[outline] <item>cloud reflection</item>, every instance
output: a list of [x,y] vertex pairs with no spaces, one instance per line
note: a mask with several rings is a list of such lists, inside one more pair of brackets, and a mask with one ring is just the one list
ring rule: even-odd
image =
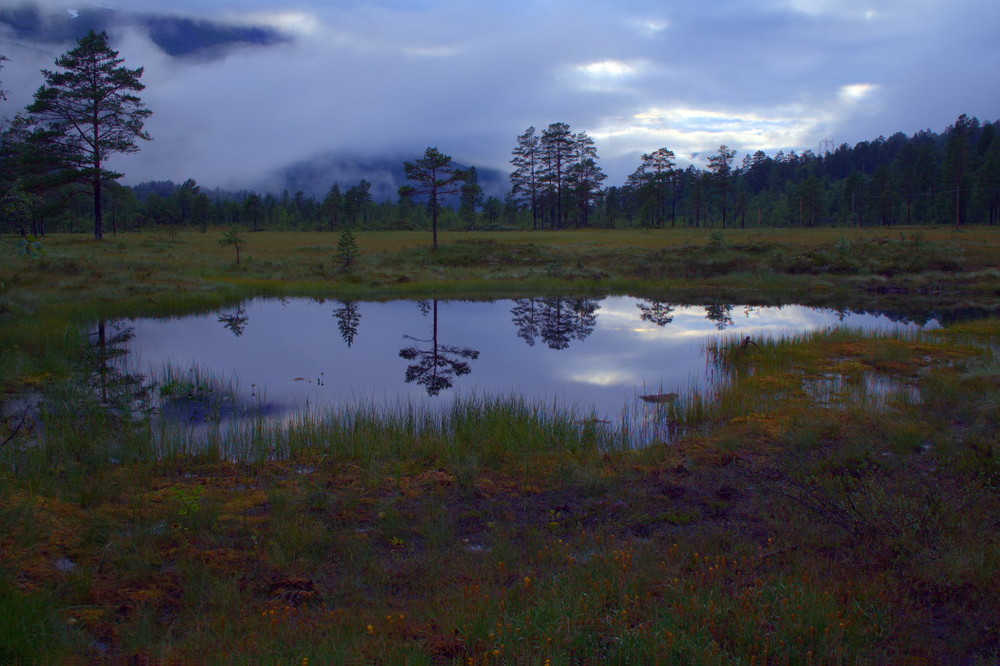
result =
[[[439,301],[426,304],[426,315],[410,301],[381,303],[254,300],[239,307],[240,317],[250,322],[238,336],[220,323],[220,313],[161,320],[145,319],[129,322],[128,367],[153,378],[165,367],[196,368],[206,377],[219,377],[246,393],[245,400],[263,404],[318,408],[376,402],[422,404],[426,399],[444,405],[459,395],[521,395],[546,402],[556,399],[612,415],[642,394],[680,391],[705,381],[705,342],[718,336],[762,338],[840,325],[839,313],[801,307],[767,308],[727,307],[734,323],[720,332],[704,306],[673,306],[671,322],[661,326],[640,320],[642,299],[614,297],[600,300],[563,299],[480,302]],[[559,313],[558,323],[581,322],[587,334],[553,336],[554,347],[543,339],[541,316],[547,309]],[[883,316],[846,314],[843,325],[871,328],[902,327]],[[532,346],[517,332],[530,321],[536,321]],[[415,333],[422,339],[401,338]],[[407,354],[400,355],[401,340]]]

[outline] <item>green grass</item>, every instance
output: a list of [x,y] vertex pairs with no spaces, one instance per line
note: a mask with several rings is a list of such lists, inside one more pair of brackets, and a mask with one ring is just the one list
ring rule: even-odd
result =
[[[867,308],[938,303],[943,313],[973,305],[991,310],[996,271],[994,230],[884,232],[862,230],[727,232],[715,239],[690,231],[446,234],[440,254],[426,251],[426,233],[358,234],[361,260],[352,277],[334,271],[331,234],[251,234],[239,270],[213,233],[133,237],[103,244],[70,236],[46,239],[46,263],[15,260],[0,266],[0,383],[4,395],[41,397],[40,415],[0,450],[0,662],[49,663],[80,661],[311,663],[882,663],[900,661],[991,663],[999,659],[1000,456],[994,428],[1000,417],[1000,319],[979,320],[924,333],[819,332],[747,346],[726,339],[710,347],[714,382],[629,416],[627,433],[512,396],[475,396],[442,411],[387,404],[305,415],[281,426],[246,418],[238,426],[196,432],[169,428],[91,390],[83,324],[103,317],[208,310],[258,293],[366,298],[415,295],[519,295],[571,290],[596,294],[630,290],[678,302],[803,300]],[[173,373],[160,378],[169,399],[186,400],[227,392],[220,378]]]
[[[991,428],[1000,407],[982,390],[968,407],[969,390],[1000,375],[990,349],[950,341],[948,331],[938,334],[816,333],[744,349],[734,340],[714,348],[720,374],[695,414],[690,394],[672,403],[671,419],[693,414],[688,429],[669,442],[633,451],[603,430],[515,399],[472,398],[442,413],[403,408],[304,416],[289,425],[220,432],[209,449],[164,434],[154,447],[143,444],[142,428],[100,419],[98,407],[48,416],[46,437],[1,452],[7,563],[19,582],[0,602],[54,639],[32,658],[43,661],[110,651],[117,656],[183,660],[213,655],[230,659],[391,661],[406,653],[416,661],[521,661],[543,655],[560,664],[584,658],[631,664],[658,658],[714,663],[780,660],[880,661],[902,655],[939,659],[996,656],[996,637],[987,618],[996,611],[996,542],[980,526],[1000,516],[995,488],[1000,475]],[[812,376],[836,372],[847,378],[874,371],[916,383],[919,399],[873,400],[857,382],[833,396],[802,389]],[[960,432],[948,428],[957,413],[967,419]]]

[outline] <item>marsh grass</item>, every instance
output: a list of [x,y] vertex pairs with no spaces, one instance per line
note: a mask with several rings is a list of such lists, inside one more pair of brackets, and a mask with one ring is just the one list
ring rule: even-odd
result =
[[[983,395],[969,411],[956,398],[971,386],[996,380],[988,347],[958,344],[938,334],[825,331],[743,348],[737,340],[719,341],[709,355],[717,373],[712,387],[685,392],[646,415],[679,424],[669,441],[635,450],[612,430],[574,414],[509,398],[473,397],[437,411],[403,405],[300,415],[287,423],[218,429],[208,440],[166,438],[143,449],[123,422],[89,424],[105,438],[93,448],[69,445],[70,426],[53,423],[36,443],[4,451],[2,463],[20,475],[4,477],[3,523],[10,527],[10,566],[37,591],[0,595],[5,612],[22,614],[15,631],[48,631],[54,639],[41,651],[15,638],[11,654],[45,658],[88,653],[183,659],[226,654],[230,659],[393,660],[493,663],[548,657],[555,663],[597,659],[625,664],[666,659],[703,663],[882,660],[892,654],[995,656],[985,615],[995,609],[995,540],[981,538],[981,520],[996,521],[1000,467],[986,429],[999,408]],[[914,384],[919,391],[881,400],[882,388],[858,379],[872,372]],[[956,409],[971,418],[962,434],[944,427]],[[130,464],[111,463],[108,454],[134,445]],[[820,391],[810,383],[835,373],[845,379]],[[949,640],[914,635],[929,622]],[[52,563],[60,558],[74,563],[66,574]],[[958,617],[980,618],[978,626],[961,625]]]
[[[79,661],[313,663],[776,663],[995,662],[1000,657],[998,549],[1000,456],[994,429],[1000,417],[997,320],[920,333],[876,334],[828,330],[742,348],[737,340],[721,340],[710,351],[713,380],[609,427],[585,415],[504,396],[474,396],[437,412],[405,405],[368,405],[267,424],[251,412],[226,424],[170,429],[130,401],[95,392],[87,333],[89,322],[132,314],[159,315],[230,305],[252,295],[517,294],[551,290],[650,290],[711,288],[713,296],[765,287],[788,294],[866,291],[856,299],[874,303],[882,290],[969,282],[967,295],[995,284],[997,263],[990,229],[954,236],[933,229],[916,238],[865,230],[725,231],[717,243],[696,231],[532,233],[444,235],[446,252],[430,257],[425,233],[358,234],[357,282],[338,279],[327,259],[335,236],[327,234],[253,234],[239,269],[209,234],[130,238],[102,246],[75,236],[47,239],[44,259],[0,266],[0,373],[4,394],[42,396],[37,426],[0,449],[0,660],[41,664]],[[167,399],[227,392],[227,380],[177,372]],[[955,274],[940,258],[956,250],[969,273]]]
[[[242,410],[227,419],[198,419],[196,426],[166,418],[153,418],[145,427],[157,433],[155,446],[149,449],[147,462],[193,454],[207,459],[244,462],[294,459],[319,455],[332,461],[360,461],[368,465],[385,465],[395,460],[410,459],[454,464],[473,456],[482,464],[504,464],[550,454],[586,457],[621,450],[625,443],[609,430],[591,427],[574,412],[531,403],[517,396],[493,397],[472,395],[457,399],[445,409],[407,403],[381,404],[375,402],[325,410],[304,410],[285,420],[266,419],[253,410]],[[199,386],[212,386],[211,380]]]

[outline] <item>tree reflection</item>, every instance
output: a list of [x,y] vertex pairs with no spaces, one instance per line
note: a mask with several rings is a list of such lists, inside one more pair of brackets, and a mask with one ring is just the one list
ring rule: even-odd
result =
[[592,333],[596,323],[596,312],[599,308],[599,303],[591,299],[577,299],[558,297],[546,297],[542,298],[517,299],[511,312],[518,336],[532,347],[538,337],[552,349],[566,349],[572,340],[584,340]]
[[734,324],[732,316],[733,305],[714,304],[705,306],[706,314],[706,318],[710,321],[714,322],[716,328],[721,331]]
[[98,320],[97,329],[90,334],[95,339],[90,347],[94,363],[94,371],[91,377],[91,383],[102,404],[108,406],[121,406],[139,401],[144,404],[148,396],[148,387],[144,386],[145,376],[137,373],[128,373],[124,362],[116,362],[117,359],[122,359],[128,355],[127,343],[134,337],[134,329],[117,320]]
[[218,321],[223,324],[225,328],[231,331],[236,337],[240,337],[245,331],[248,324],[249,318],[242,306],[236,308],[233,312],[223,314],[219,316]]
[[511,311],[512,321],[517,331],[517,335],[522,339],[530,346],[534,346],[537,337],[539,332],[537,299],[533,298],[514,300],[515,304]]
[[342,338],[348,347],[351,347],[356,337],[360,323],[361,317],[360,311],[357,303],[350,301],[342,301],[342,306],[334,310],[333,315],[337,322],[340,333]]
[[408,366],[404,377],[407,383],[415,382],[425,387],[428,395],[435,396],[443,389],[452,387],[454,378],[471,373],[471,366],[465,359],[474,360],[478,358],[480,352],[471,348],[440,344],[438,330],[438,300],[434,299],[431,306],[423,306],[420,310],[426,314],[429,310],[433,315],[432,334],[431,339],[420,339],[409,336],[404,337],[419,343],[430,343],[430,348],[407,347],[399,350],[399,357],[416,362]]
[[644,299],[644,302],[637,303],[637,306],[640,311],[640,318],[641,320],[650,322],[660,327],[664,327],[673,321],[673,314],[675,306],[666,302],[656,300]]

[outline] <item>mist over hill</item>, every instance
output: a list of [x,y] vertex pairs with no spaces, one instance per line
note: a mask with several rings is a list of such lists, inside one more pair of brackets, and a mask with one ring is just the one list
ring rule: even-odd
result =
[[[300,191],[321,200],[333,184],[338,183],[342,189],[357,184],[363,179],[371,183],[370,193],[375,201],[396,201],[399,187],[408,183],[402,162],[418,160],[422,155],[374,157],[346,156],[334,153],[325,153],[312,159],[297,162],[277,170],[261,182],[252,185],[250,189],[277,194],[286,190],[292,193]],[[503,197],[509,189],[508,175],[500,170],[481,167],[455,161],[455,167],[464,169],[476,166],[479,181],[485,196]]]

